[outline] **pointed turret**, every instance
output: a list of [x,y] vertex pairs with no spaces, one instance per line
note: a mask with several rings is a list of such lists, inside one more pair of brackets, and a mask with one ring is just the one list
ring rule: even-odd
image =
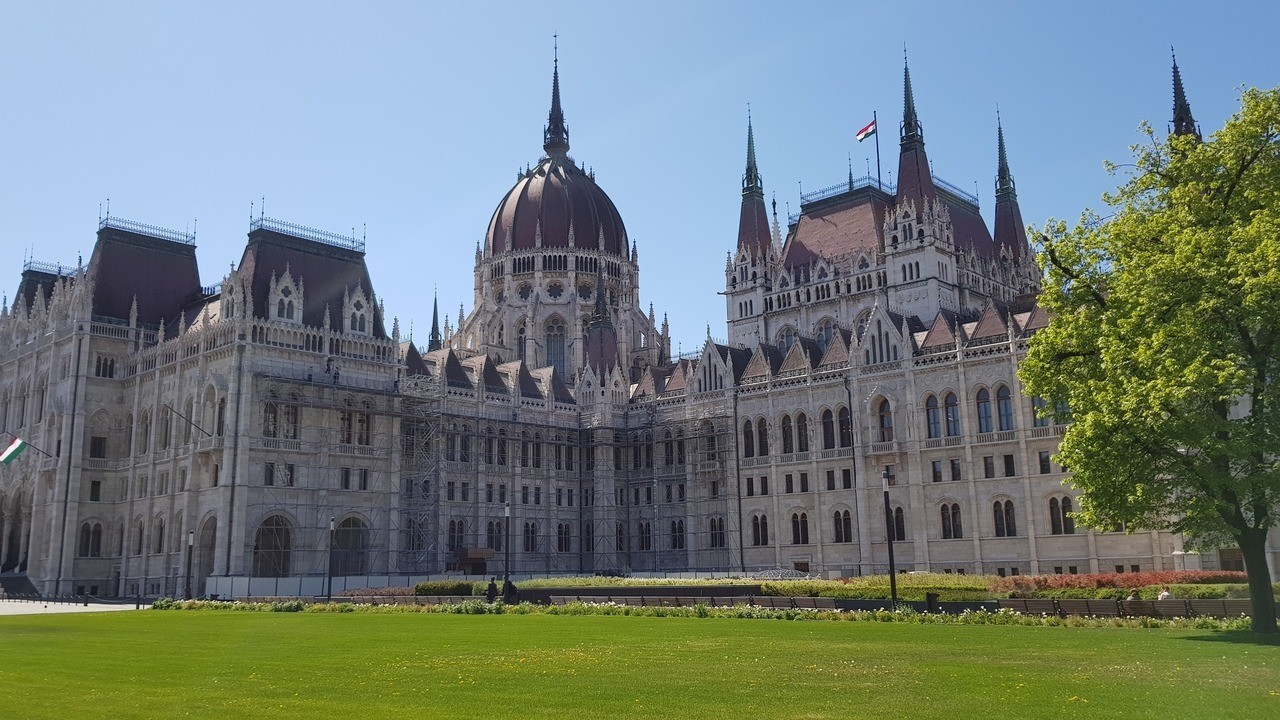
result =
[[1201,139],[1200,131],[1195,121],[1186,97],[1179,69],[1175,55],[1173,59],[1172,69],[1174,104],[1173,108],[1172,135],[1176,136],[1193,135],[1197,140]]
[[438,300],[438,295],[433,298],[433,313],[432,324],[428,344],[428,351],[435,351],[441,349],[443,343],[439,323]]
[[607,292],[602,263],[597,270],[595,300],[592,314],[588,323],[585,340],[586,348],[586,365],[601,378],[618,365],[618,345],[617,332],[613,325],[606,301]]
[[544,149],[548,155],[554,156],[567,154],[569,147],[569,136],[561,106],[558,81],[558,49],[557,47],[553,68],[553,77],[552,100],[547,124],[544,130]]
[[738,240],[738,249],[754,255],[761,254],[772,241],[766,207],[764,202],[762,182],[756,162],[752,122],[749,115],[748,122],[747,155],[746,169],[743,177],[742,202]]
[[929,162],[926,154],[921,125],[916,110],[909,69],[904,58],[904,113],[900,133],[900,159],[899,163],[897,197],[899,204],[909,200],[914,201],[918,212],[923,212],[925,199],[932,200],[936,198]]
[[997,248],[1007,248],[1010,257],[1017,259],[1029,256],[1030,252],[1018,203],[1014,183],[1008,164],[1007,154],[1001,121],[997,114],[998,156],[998,168],[996,177],[994,238]]

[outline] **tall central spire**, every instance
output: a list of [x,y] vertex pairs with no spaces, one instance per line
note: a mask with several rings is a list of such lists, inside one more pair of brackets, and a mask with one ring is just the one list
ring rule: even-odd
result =
[[917,114],[915,104],[909,69],[904,53],[904,115],[901,133],[901,141],[905,149],[907,142],[916,142],[923,143],[922,131]]
[[1192,115],[1190,107],[1186,97],[1179,68],[1176,61],[1176,55],[1174,55],[1172,68],[1174,100],[1172,134],[1176,136],[1191,135],[1200,138],[1199,130]]
[[560,98],[558,79],[558,42],[557,42],[554,55],[552,101],[547,124],[544,129],[544,149],[549,155],[566,154],[569,148],[569,135],[565,123]]
[[1009,169],[1006,148],[1001,121],[997,111],[998,137],[998,169],[996,183],[996,195],[997,201],[1004,199],[1016,199],[1015,185]]
[[434,351],[442,348],[442,339],[439,322],[438,303],[438,294],[433,300],[433,306],[432,325],[429,337],[428,346],[428,351]]
[[746,169],[743,178],[743,196],[747,196],[763,198],[762,180],[757,167],[751,118],[749,112],[748,121],[748,132]]

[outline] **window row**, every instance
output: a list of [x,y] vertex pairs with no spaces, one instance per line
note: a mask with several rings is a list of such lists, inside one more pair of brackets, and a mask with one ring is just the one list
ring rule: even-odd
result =
[[[824,409],[820,417],[821,449],[852,447],[852,418],[848,407],[841,406],[834,412],[830,409]],[[783,414],[779,422],[779,433],[782,455],[810,451],[809,420],[804,412],[794,414]],[[769,422],[765,417],[753,420],[745,420],[741,428],[741,444],[743,457],[769,456],[770,438]]]

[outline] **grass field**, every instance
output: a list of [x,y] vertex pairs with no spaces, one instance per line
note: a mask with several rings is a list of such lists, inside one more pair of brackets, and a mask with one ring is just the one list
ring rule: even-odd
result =
[[329,717],[570,718],[1130,718],[1255,718],[1280,716],[1280,646],[1254,644],[1248,635],[1197,630],[929,625],[890,623],[526,615],[360,614],[149,611],[74,615],[0,617],[0,718],[110,717],[325,718]]

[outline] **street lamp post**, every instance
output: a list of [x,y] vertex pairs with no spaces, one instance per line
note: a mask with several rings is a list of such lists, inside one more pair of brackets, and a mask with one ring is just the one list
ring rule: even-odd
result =
[[884,507],[885,513],[887,549],[888,554],[891,597],[892,602],[896,607],[898,600],[896,581],[896,567],[893,547],[895,536],[894,516],[891,508],[889,488],[890,484],[890,478],[887,468],[881,473],[883,488]]
[[328,560],[326,568],[326,602],[332,602],[332,581],[333,577],[332,573],[335,526],[335,518],[331,516],[329,526]]
[[187,534],[186,570],[185,585],[185,599],[193,599],[191,582],[192,574],[192,562],[194,539],[194,530],[189,530]]
[[510,500],[504,504],[504,581],[503,589],[504,593],[509,585],[510,579],[510,531],[511,509]]

